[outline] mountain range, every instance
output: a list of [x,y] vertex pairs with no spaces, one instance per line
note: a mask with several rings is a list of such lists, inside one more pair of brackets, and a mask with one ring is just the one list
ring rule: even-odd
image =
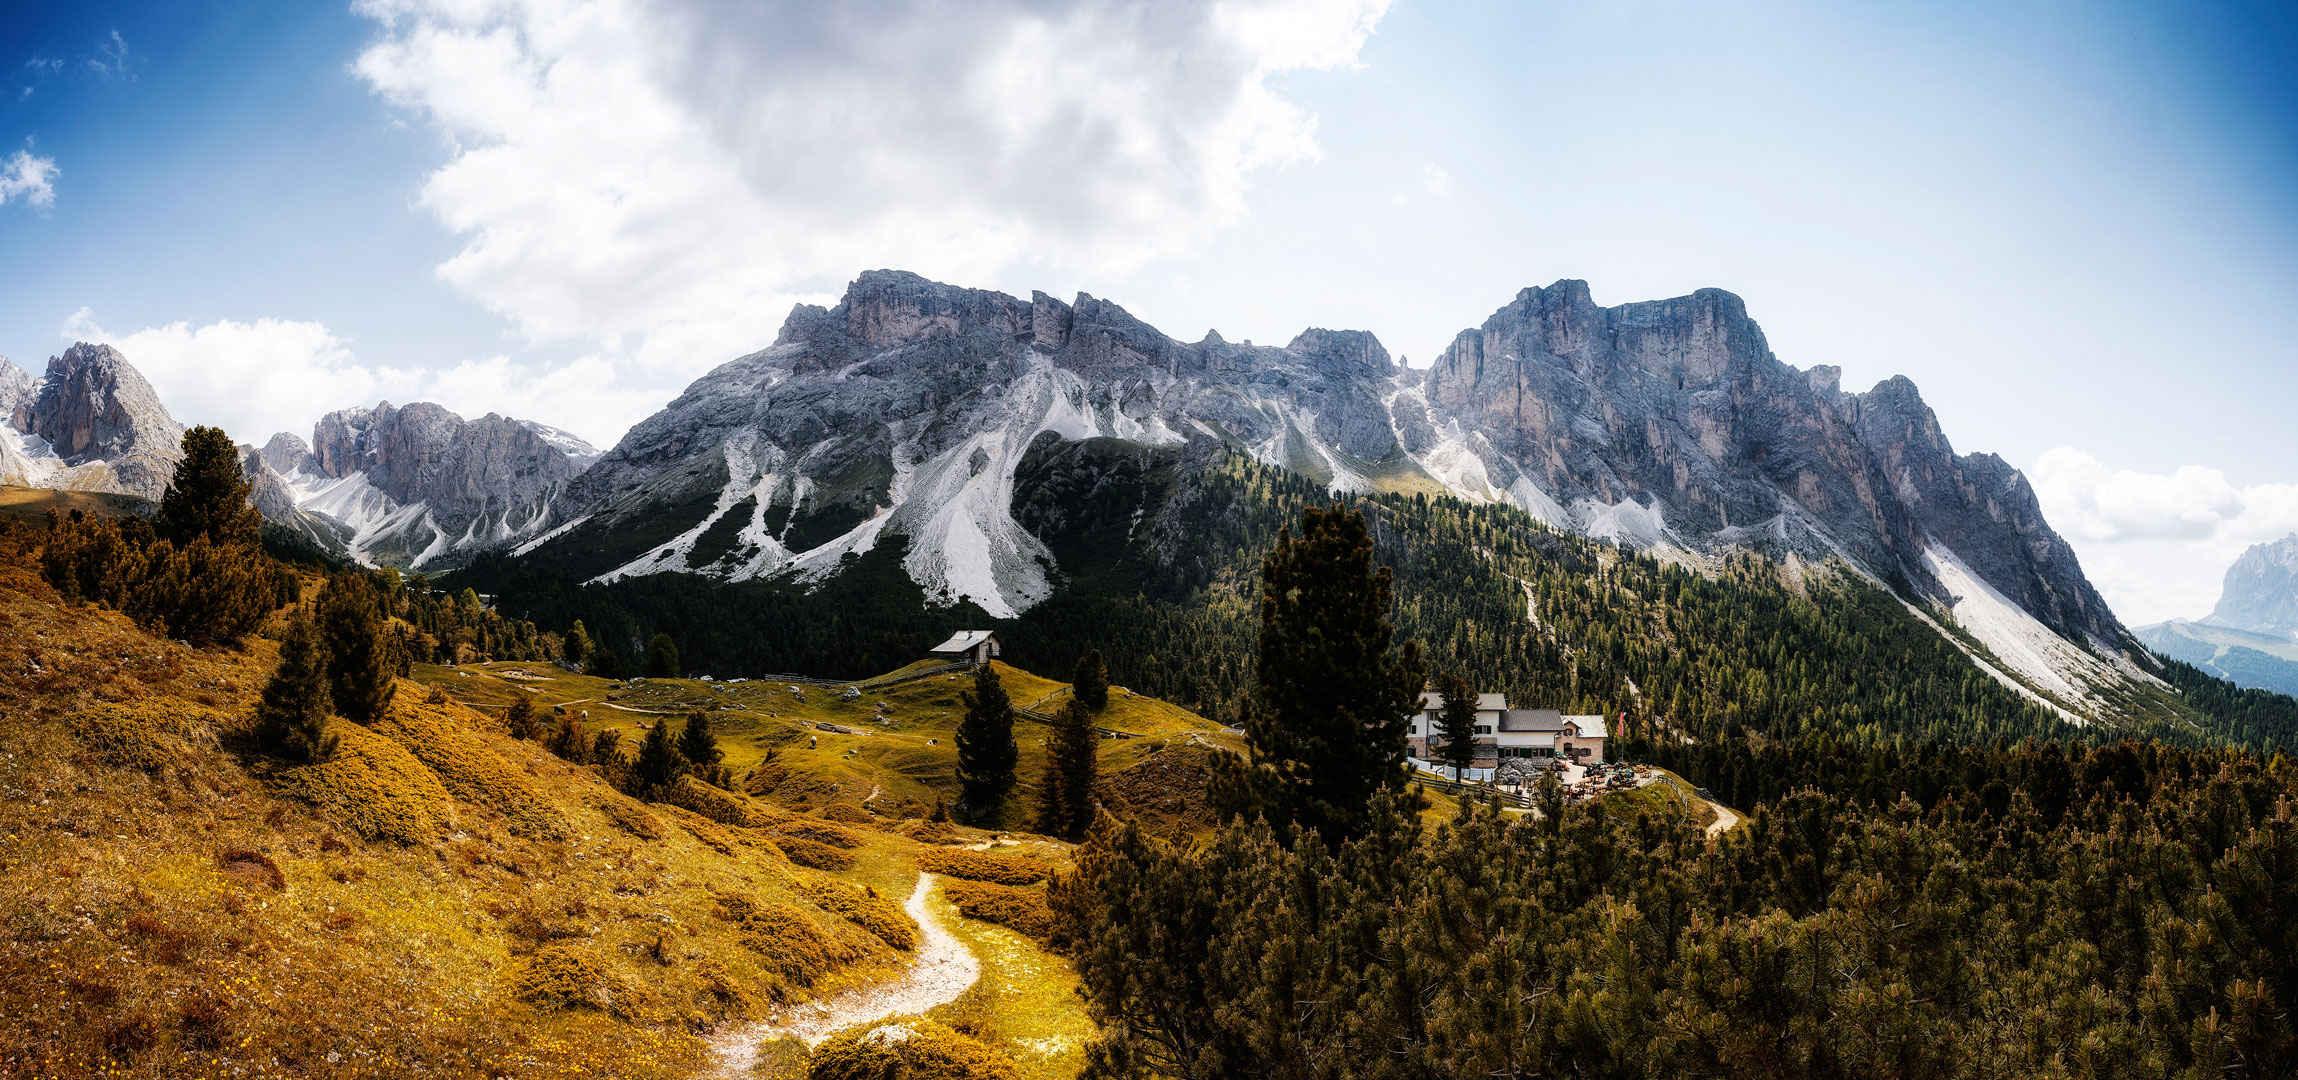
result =
[[[2157,687],[2140,651],[2042,515],[2025,477],[1996,455],[1956,453],[1914,385],[1902,377],[1847,393],[1835,367],[1795,368],[1777,359],[1740,298],[1720,290],[1604,308],[1578,280],[1522,290],[1423,369],[1404,368],[1366,331],[1307,329],[1283,346],[1171,338],[1102,298],[1016,297],[880,270],[860,275],[834,307],[796,307],[771,345],[713,369],[602,455],[556,428],[493,415],[469,422],[433,404],[345,409],[319,419],[310,441],[282,433],[246,456],[266,517],[359,562],[443,571],[489,553],[602,586],[665,574],[818,586],[883,546],[929,605],[971,604],[989,619],[1020,617],[1070,581],[1047,541],[1049,499],[1029,488],[1034,466],[1068,447],[1133,448],[1186,474],[1238,454],[1298,475],[1333,493],[1402,493],[1510,506],[1549,525],[1708,570],[1750,550],[1801,574],[1834,560],[1890,590],[1999,680],[2078,718],[2134,685]],[[149,496],[174,422],[114,349],[79,344],[28,385],[0,384],[2,482],[105,487]],[[1154,506],[1095,509],[1132,516],[1118,530],[1128,542],[1155,532]]]
[[2136,628],[2133,633],[2144,645],[2165,656],[2192,664],[2206,672],[2242,686],[2298,695],[2298,532],[2279,540],[2252,546],[2239,557],[2224,576],[2221,597],[2211,614],[2198,621],[2176,620]]

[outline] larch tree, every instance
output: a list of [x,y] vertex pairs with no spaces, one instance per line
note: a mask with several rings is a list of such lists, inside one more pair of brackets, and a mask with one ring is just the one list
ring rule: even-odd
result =
[[967,710],[954,736],[958,750],[958,775],[962,788],[962,799],[966,813],[977,819],[997,810],[1013,783],[1018,751],[1013,735],[1014,711],[993,664],[984,663],[975,670],[973,691],[960,693]]
[[1426,676],[1417,641],[1394,647],[1392,571],[1373,567],[1371,541],[1363,514],[1336,504],[1304,510],[1299,535],[1283,529],[1263,568],[1256,684],[1245,726],[1253,754],[1247,789],[1273,821],[1317,830],[1334,843],[1360,832],[1373,793],[1404,780],[1407,724]]

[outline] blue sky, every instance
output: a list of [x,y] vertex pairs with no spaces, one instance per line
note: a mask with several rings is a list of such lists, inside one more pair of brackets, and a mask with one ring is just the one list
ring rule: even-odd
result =
[[540,0],[496,5],[370,0],[362,5],[60,4],[0,24],[0,352],[33,369],[75,336],[118,341],[187,420],[221,422],[249,440],[382,395],[534,417],[606,443],[704,369],[767,342],[792,301],[829,299],[857,270],[896,265],[969,285],[1108,296],[1172,333],[1283,341],[1305,325],[1365,327],[1418,364],[1525,286],[1583,277],[1606,304],[1721,286],[1741,294],[1787,363],[1842,365],[1848,388],[1904,373],[1917,381],[1960,451],[1996,451],[2031,473],[2052,517],[2121,614],[2133,623],[2207,611],[2221,570],[2243,546],[2298,528],[2298,344],[2288,328],[2298,274],[2298,22],[2284,5],[2083,3],[1872,5],[1250,3],[746,5],[699,0]]

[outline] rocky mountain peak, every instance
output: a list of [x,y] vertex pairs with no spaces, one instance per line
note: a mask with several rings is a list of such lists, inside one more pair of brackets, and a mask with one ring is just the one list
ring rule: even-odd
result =
[[326,475],[308,446],[302,438],[290,432],[275,433],[258,452],[264,464],[282,476],[290,475],[300,469],[308,475]]
[[39,380],[4,357],[0,357],[0,421],[20,430],[28,429],[30,409],[37,396]]
[[2298,637],[2298,532],[2282,539],[2252,546],[2238,558],[2225,574],[2221,598],[2206,623],[2286,638]]
[[0,363],[10,374],[0,373],[0,396],[10,428],[38,440],[37,451],[55,464],[37,469],[70,486],[90,490],[116,491],[156,499],[163,493],[181,456],[181,427],[174,421],[152,387],[118,350],[108,345],[77,343],[49,361],[44,376],[27,385],[18,368]]

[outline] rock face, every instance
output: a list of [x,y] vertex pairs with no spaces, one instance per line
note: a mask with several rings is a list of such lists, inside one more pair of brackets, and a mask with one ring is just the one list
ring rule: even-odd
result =
[[478,552],[511,545],[536,531],[565,487],[583,469],[559,445],[588,446],[552,428],[491,414],[470,422],[431,402],[397,406],[385,401],[374,407],[331,412],[317,422],[310,445],[290,433],[277,434],[254,457],[269,478],[258,479],[258,503],[274,521],[285,521],[274,489],[284,490],[295,509],[330,523],[342,551],[363,562],[423,569],[451,568]]
[[1367,333],[1308,331],[1284,348],[1231,344],[1214,335],[1192,344],[1172,340],[1111,303],[1081,294],[1072,305],[1038,293],[1030,300],[933,283],[912,274],[882,271],[862,275],[835,308],[799,306],[769,349],[736,360],[700,378],[662,412],[641,423],[570,488],[561,520],[583,527],[560,543],[610,579],[666,571],[704,572],[735,580],[783,573],[826,574],[886,536],[904,538],[906,570],[937,601],[968,599],[997,615],[1020,611],[1050,595],[1050,556],[1011,516],[1014,469],[1033,440],[1046,432],[1070,441],[1102,437],[1164,447],[1201,439],[1227,442],[1341,489],[1368,489],[1378,473],[1413,467],[1400,451],[1383,400],[1398,372],[1383,348]]
[[2206,623],[2287,639],[2298,638],[2298,532],[2280,540],[2253,546],[2237,559],[2224,578],[2221,598]]
[[2024,477],[1996,456],[1956,454],[1911,382],[1894,378],[1861,395],[1841,391],[1838,368],[1795,369],[1776,359],[1738,297],[1714,289],[1663,301],[1600,307],[1576,280],[1523,291],[1477,329],[1463,332],[1428,371],[1402,370],[1369,333],[1310,329],[1282,348],[1170,338],[1103,299],[1014,298],[883,270],[862,275],[834,308],[798,306],[771,347],[719,367],[631,433],[569,488],[548,539],[524,547],[596,581],[680,571],[733,579],[836,574],[847,557],[899,542],[907,572],[933,602],[972,601],[995,616],[1020,612],[1048,596],[1059,576],[1035,530],[1086,510],[1032,505],[1026,529],[1013,516],[1016,466],[1038,440],[1114,439],[1143,447],[1231,447],[1340,491],[1421,491],[1514,504],[1552,524],[1695,562],[1747,548],[1781,558],[1842,559],[1949,616],[2026,685],[2069,704],[2128,674],[2124,632],[2041,515]]
[[1859,395],[1842,392],[1836,367],[1799,370],[1777,360],[1738,296],[1713,289],[1663,301],[1598,307],[1581,281],[1525,290],[1476,330],[1461,333],[1430,369],[1423,391],[1431,423],[1422,427],[1418,402],[1402,397],[1396,408],[1411,412],[1408,449],[1422,454],[1451,438],[1480,465],[1447,478],[1458,487],[1480,481],[1562,525],[1647,547],[1747,546],[1817,558],[1840,552],[1880,576],[1953,608],[1957,599],[1932,564],[1950,555],[2014,605],[2065,637],[2119,646],[2125,633],[2082,573],[2071,549],[2046,525],[2024,476],[1995,455],[1957,456],[1913,383],[1900,376]]
[[35,381],[11,364],[0,365],[0,482],[119,492],[156,500],[165,490],[181,457],[181,430],[145,379],[111,346],[79,343],[49,361],[44,376]]

